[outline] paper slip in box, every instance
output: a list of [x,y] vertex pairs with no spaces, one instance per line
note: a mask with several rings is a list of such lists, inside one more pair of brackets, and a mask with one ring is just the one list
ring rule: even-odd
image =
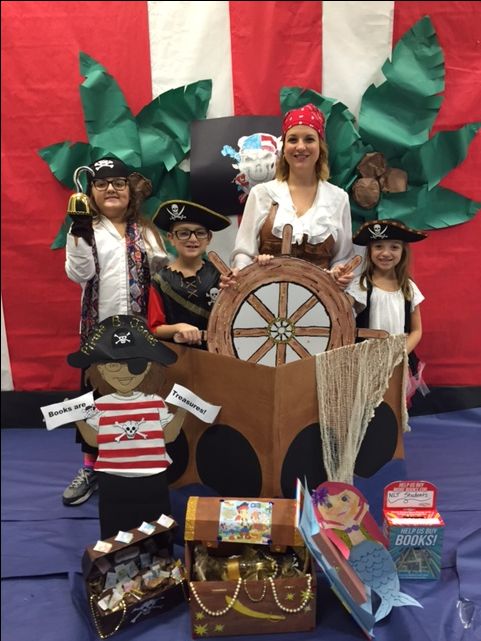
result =
[[423,481],[399,481],[389,484],[384,490],[384,533],[389,542],[389,550],[395,562],[400,579],[438,579],[440,575],[442,548],[445,523],[436,508],[436,500],[437,490],[433,484]]

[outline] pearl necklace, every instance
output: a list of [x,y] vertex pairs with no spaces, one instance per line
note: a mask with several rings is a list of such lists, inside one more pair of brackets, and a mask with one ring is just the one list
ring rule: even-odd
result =
[[193,582],[189,582],[189,586],[196,601],[200,608],[207,614],[214,617],[224,616],[234,605],[236,603],[240,590],[242,583],[242,578],[239,577],[234,594],[231,601],[226,607],[221,610],[214,611],[209,609],[201,602],[200,598],[197,593],[196,589]]
[[304,600],[302,602],[297,608],[288,608],[280,603],[275,586],[274,580],[270,576],[268,580],[271,586],[275,603],[282,611],[293,614],[301,612],[306,606],[308,602],[312,595],[311,590],[312,581],[312,577],[309,573],[307,576],[307,588]]

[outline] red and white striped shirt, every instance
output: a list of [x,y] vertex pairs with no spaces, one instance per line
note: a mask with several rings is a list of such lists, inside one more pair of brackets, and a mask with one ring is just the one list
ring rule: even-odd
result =
[[87,419],[88,424],[98,432],[98,443],[99,453],[95,466],[95,470],[123,476],[146,476],[165,471],[172,461],[166,450],[163,427],[172,420],[173,416],[168,410],[164,400],[159,396],[137,392],[128,397],[116,393],[104,396],[95,401],[97,412],[93,417]]

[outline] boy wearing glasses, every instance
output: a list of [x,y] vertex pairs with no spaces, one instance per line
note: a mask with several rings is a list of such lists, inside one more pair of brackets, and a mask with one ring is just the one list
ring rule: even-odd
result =
[[[65,269],[69,279],[79,284],[82,289],[80,335],[80,343],[84,344],[88,335],[98,323],[111,316],[122,314],[134,315],[146,319],[151,275],[168,262],[167,256],[161,235],[152,223],[141,215],[140,205],[151,193],[151,182],[139,173],[131,171],[123,162],[113,157],[102,157],[89,166],[87,192],[90,202],[91,215],[71,215],[73,223],[67,235]],[[83,465],[63,493],[63,504],[69,506],[76,506],[86,501],[97,488],[96,474],[93,469],[98,450],[88,445],[78,432],[76,441],[82,443]],[[83,380],[81,390],[86,391]]]
[[212,232],[222,230],[231,224],[229,219],[201,205],[189,201],[179,200],[171,200],[161,204],[153,219],[155,224],[161,229],[167,232],[167,237],[177,253],[177,258],[153,276],[148,307],[148,324],[152,333],[160,339],[201,346],[203,339],[203,331],[206,330],[210,312],[219,292],[220,273],[205,257],[205,253],[212,237]]

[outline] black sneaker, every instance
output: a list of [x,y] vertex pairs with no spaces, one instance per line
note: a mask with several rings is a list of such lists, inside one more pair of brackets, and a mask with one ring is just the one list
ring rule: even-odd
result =
[[75,506],[81,504],[89,499],[92,494],[98,489],[98,484],[95,471],[90,468],[80,468],[77,474],[69,485],[65,490],[63,494],[63,504],[67,506]]

